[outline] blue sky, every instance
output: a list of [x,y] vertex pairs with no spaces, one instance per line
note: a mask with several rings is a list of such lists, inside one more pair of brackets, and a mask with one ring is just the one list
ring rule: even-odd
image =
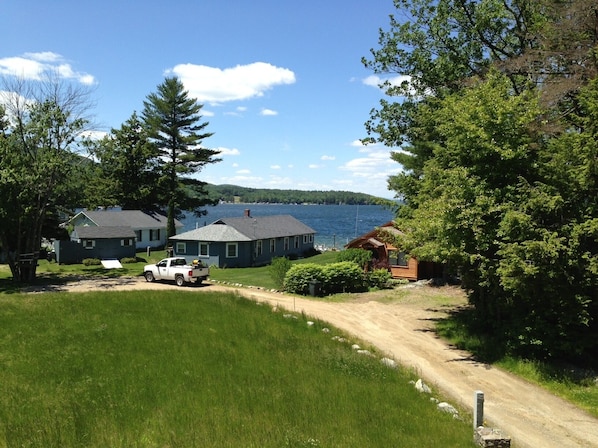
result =
[[145,98],[168,76],[177,75],[193,97],[203,104],[203,120],[210,122],[206,130],[215,134],[203,142],[204,146],[220,150],[222,161],[204,168],[197,177],[212,184],[234,184],[249,187],[312,190],[347,190],[391,198],[395,193],[387,190],[387,177],[400,171],[400,165],[390,159],[390,149],[379,145],[362,146],[358,141],[366,136],[364,123],[383,96],[372,73],[362,66],[361,56],[370,57],[369,49],[378,47],[378,28],[388,29],[389,14],[396,13],[391,0],[183,0],[164,1],[0,0],[0,76],[6,77],[16,73],[23,77],[38,76],[40,70],[53,69],[74,81],[92,86],[95,107],[92,111],[100,132],[119,127],[134,111],[141,112]]

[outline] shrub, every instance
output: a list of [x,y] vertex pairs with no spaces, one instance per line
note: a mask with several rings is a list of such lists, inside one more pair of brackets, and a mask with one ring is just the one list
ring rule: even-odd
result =
[[384,288],[388,287],[391,279],[391,273],[386,269],[374,269],[367,274],[367,278],[369,286],[375,288]]
[[366,285],[363,271],[355,262],[346,261],[322,265],[311,263],[299,264],[291,266],[286,275],[284,281],[284,288],[287,292],[305,295],[309,293],[310,282],[315,281],[320,282],[322,292],[326,294],[332,294],[342,292],[354,292],[364,290]]
[[344,261],[322,266],[324,278],[323,283],[323,289],[325,293],[330,294],[345,292],[354,292],[363,290],[365,286],[363,269],[353,261]]
[[87,259],[83,259],[82,264],[85,266],[92,266],[101,265],[101,260],[96,258],[85,258]]
[[138,262],[138,261],[137,257],[125,257],[120,260],[121,264],[130,264]]
[[307,295],[309,291],[309,283],[312,281],[316,281],[323,282],[323,266],[313,263],[306,263],[304,264],[297,264],[290,267],[286,274],[283,287],[285,291],[297,294]]
[[288,271],[292,265],[289,259],[284,257],[274,257],[269,269],[270,275],[275,284],[279,288],[283,288],[284,284],[285,277]]
[[369,264],[372,258],[373,254],[369,251],[364,249],[355,248],[351,248],[339,252],[337,256],[337,261],[340,262],[350,261],[355,263],[363,269],[365,269]]

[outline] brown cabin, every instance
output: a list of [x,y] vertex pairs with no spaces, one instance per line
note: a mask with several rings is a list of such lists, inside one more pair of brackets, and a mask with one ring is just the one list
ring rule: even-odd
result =
[[385,237],[383,234],[400,236],[401,232],[392,221],[382,225],[367,233],[356,238],[348,243],[345,248],[358,248],[371,251],[374,259],[383,264],[387,264],[393,278],[406,279],[414,281],[424,279],[429,279],[443,276],[443,269],[441,264],[432,262],[421,262],[405,253],[388,241],[388,236]]

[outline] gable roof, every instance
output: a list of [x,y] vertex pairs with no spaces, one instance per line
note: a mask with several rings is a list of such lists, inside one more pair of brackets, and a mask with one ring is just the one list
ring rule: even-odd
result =
[[401,230],[396,227],[393,221],[391,221],[373,229],[373,230],[354,239],[344,246],[347,248],[359,248],[365,245],[370,245],[374,247],[379,247],[386,246],[386,248],[392,250],[396,249],[393,244],[389,243],[383,236],[384,233],[396,236],[403,234]]
[[[127,226],[136,229],[153,229],[167,226],[167,217],[157,212],[146,212],[139,210],[95,210],[93,211],[81,211],[71,219],[71,221],[76,219],[79,215],[85,215],[91,221],[98,226]],[[184,225],[179,221],[175,219],[175,227],[183,227]]]
[[131,227],[125,226],[76,226],[73,232],[73,236],[80,239],[107,239],[130,238],[135,238],[135,234]]
[[274,216],[223,218],[218,220],[209,225],[176,235],[169,239],[174,240],[209,241],[227,242],[250,241],[263,239],[267,239],[317,233],[313,229],[303,223],[290,215],[272,215]]

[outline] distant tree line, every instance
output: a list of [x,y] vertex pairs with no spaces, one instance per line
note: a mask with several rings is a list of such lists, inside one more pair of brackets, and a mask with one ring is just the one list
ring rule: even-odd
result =
[[211,198],[227,202],[231,202],[238,201],[244,203],[270,203],[293,204],[299,203],[322,204],[347,204],[352,205],[357,204],[361,205],[378,204],[384,203],[389,201],[368,194],[344,191],[310,191],[294,190],[272,189],[250,188],[231,185],[213,185],[209,184],[205,187]]

